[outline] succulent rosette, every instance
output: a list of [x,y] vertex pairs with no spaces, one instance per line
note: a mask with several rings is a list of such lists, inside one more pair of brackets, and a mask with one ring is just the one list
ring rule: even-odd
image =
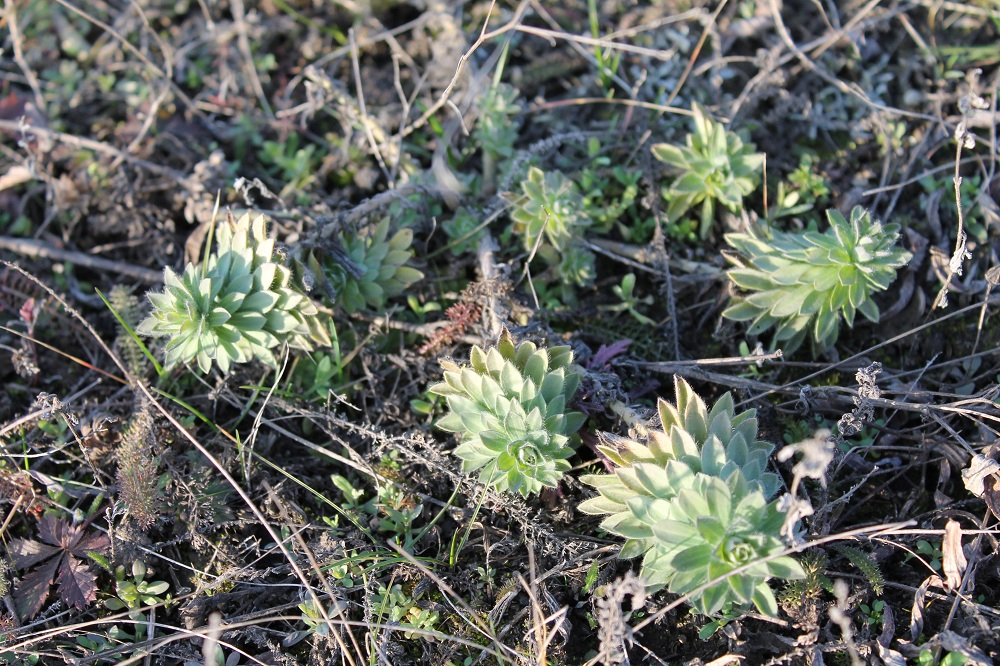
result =
[[313,256],[310,261],[311,270],[325,278],[337,304],[350,313],[370,307],[379,308],[384,306],[387,298],[402,294],[410,285],[423,278],[423,274],[417,269],[406,265],[414,253],[412,249],[413,233],[409,228],[398,229],[390,238],[390,218],[384,218],[369,234],[355,234],[341,233],[339,239],[343,248],[345,261],[332,256],[326,258],[321,262]]
[[897,270],[909,261],[911,254],[897,245],[900,227],[896,224],[883,225],[873,219],[869,211],[857,205],[852,211],[848,222],[836,209],[826,211],[830,227],[826,232],[810,231],[795,233],[772,230],[767,237],[757,233],[732,233],[725,236],[726,242],[740,253],[741,257],[729,257],[737,267],[728,271],[729,278],[743,291],[734,296],[733,302],[722,314],[729,319],[751,322],[747,334],[754,335],[774,327],[771,347],[781,344],[786,352],[795,351],[810,334],[819,352],[831,348],[838,339],[841,320],[852,327],[857,312],[876,324],[880,319],[879,309],[870,296],[886,289],[895,279]]
[[523,196],[517,201],[511,213],[513,233],[520,237],[525,251],[533,252],[543,241],[561,253],[572,243],[578,240],[591,222],[583,202],[582,195],[574,182],[558,171],[544,172],[535,166],[528,171],[528,178],[522,182]]
[[573,455],[572,437],[585,421],[582,413],[567,410],[567,404],[579,386],[582,373],[572,362],[574,353],[566,345],[541,350],[529,341],[516,346],[508,332],[504,331],[496,346],[486,350],[474,345],[470,357],[470,365],[462,367],[451,361],[441,361],[445,380],[431,387],[431,392],[445,397],[450,412],[436,424],[440,429],[461,434],[461,442],[454,452],[463,462],[463,472],[478,472],[481,481],[502,491],[515,491],[525,496],[538,492],[545,487],[555,487],[569,467],[568,459]]
[[722,124],[711,119],[699,105],[693,105],[694,132],[688,135],[684,147],[662,142],[651,147],[655,158],[670,165],[679,175],[670,185],[663,188],[663,195],[668,203],[667,216],[670,223],[677,223],[694,206],[701,204],[699,234],[701,239],[707,239],[714,225],[716,201],[735,213],[741,209],[743,197],[753,192],[759,182],[758,174],[764,162],[764,154],[754,152],[754,144],[746,143],[736,132],[728,132]]
[[[701,612],[711,615],[730,603],[754,603],[763,613],[776,614],[776,603],[767,581],[770,577],[797,578],[803,573],[794,558],[778,555],[784,547],[779,537],[784,518],[772,497],[779,487],[779,477],[765,470],[773,445],[757,439],[757,421],[754,409],[736,413],[732,395],[726,394],[710,409],[682,378],[675,379],[676,406],[660,399],[658,409],[663,430],[652,430],[646,443],[620,438],[613,441],[617,445],[599,447],[615,466],[614,474],[585,475],[581,480],[597,489],[599,495],[582,503],[579,508],[587,514],[606,515],[601,528],[626,539],[620,558],[643,557],[642,575],[653,590],[666,586],[672,593],[694,593],[690,603]],[[732,575],[696,594],[696,589],[747,564],[749,569]]]
[[234,364],[257,359],[272,367],[277,365],[275,350],[285,345],[306,350],[312,349],[314,343],[330,344],[317,306],[292,284],[292,272],[274,257],[274,240],[267,237],[265,217],[246,213],[237,220],[228,219],[216,227],[216,249],[200,267],[189,262],[181,276],[168,268],[164,271],[164,291],[147,294],[154,310],[136,329],[139,334],[155,337],[167,337],[165,363],[166,368],[194,361],[202,372],[208,373],[214,361],[224,373]]

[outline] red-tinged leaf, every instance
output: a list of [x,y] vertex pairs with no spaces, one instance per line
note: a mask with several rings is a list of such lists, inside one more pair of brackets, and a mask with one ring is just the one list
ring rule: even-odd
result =
[[107,535],[100,532],[90,531],[79,535],[72,546],[65,548],[71,553],[81,558],[87,557],[87,552],[92,552],[105,553],[110,547],[110,541]]
[[34,565],[62,551],[58,546],[48,545],[34,540],[14,539],[10,543],[9,553],[16,568],[21,569],[25,569]]
[[30,327],[33,325],[37,311],[38,311],[37,304],[34,298],[28,298],[19,310],[19,317]]
[[12,541],[11,556],[18,568],[23,569],[51,558],[32,572],[24,576],[16,591],[16,603],[20,614],[28,620],[38,613],[48,595],[50,586],[55,578],[62,601],[68,605],[83,609],[96,598],[96,576],[89,569],[86,563],[77,559],[73,555],[85,560],[89,552],[105,553],[111,544],[107,536],[96,531],[86,532],[84,527],[72,525],[66,521],[50,516],[45,516],[38,522],[38,534],[41,541],[31,541],[20,539]]
[[84,563],[71,556],[65,556],[62,561],[57,580],[61,599],[67,604],[82,610],[96,599],[96,577]]
[[39,612],[48,595],[49,587],[56,574],[63,557],[59,556],[54,558],[31,573],[23,577],[19,585],[15,589],[14,598],[17,611],[23,620],[30,620]]
[[603,369],[615,357],[626,352],[632,341],[629,339],[623,339],[615,342],[611,346],[602,345],[590,360],[586,366],[590,369]]
[[16,92],[12,92],[0,99],[0,120],[4,120],[15,121],[25,114],[26,104],[29,100],[27,96],[18,95]]
[[66,522],[50,515],[45,515],[38,521],[38,535],[40,540],[51,545],[58,546],[65,548],[64,540],[68,525]]

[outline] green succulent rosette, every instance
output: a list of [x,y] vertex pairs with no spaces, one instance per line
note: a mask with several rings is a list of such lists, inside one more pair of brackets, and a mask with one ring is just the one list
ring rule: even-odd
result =
[[292,272],[274,256],[274,240],[267,237],[265,216],[246,213],[237,220],[229,219],[217,226],[216,247],[201,267],[189,263],[180,276],[167,267],[164,272],[164,291],[147,294],[154,310],[136,329],[139,334],[154,337],[169,337],[164,350],[166,368],[194,361],[202,372],[208,373],[214,361],[223,372],[228,372],[233,364],[257,359],[272,367],[278,366],[275,351],[285,345],[309,351],[315,343],[329,345],[329,339],[317,306],[292,284]]
[[513,147],[519,135],[518,132],[520,124],[518,119],[523,107],[518,103],[519,91],[514,87],[503,82],[494,84],[481,100],[480,115],[473,132],[483,151],[498,157],[510,158],[513,154]]
[[558,171],[545,172],[533,166],[529,171],[527,179],[522,182],[523,196],[516,202],[511,215],[513,233],[520,238],[525,252],[537,251],[540,243],[546,243],[561,254],[570,244],[580,239],[585,229],[592,223],[584,205],[582,196],[574,182]]
[[442,222],[441,227],[450,241],[450,253],[456,257],[475,252],[484,233],[482,222],[467,207],[460,207],[451,218]]
[[584,286],[592,284],[596,276],[595,255],[587,248],[581,244],[573,244],[568,246],[556,263],[554,272],[559,280],[573,285]]
[[[779,537],[784,516],[769,499],[777,492],[781,479],[765,470],[773,445],[757,439],[758,423],[754,409],[736,413],[731,393],[724,394],[710,409],[682,378],[675,378],[676,405],[660,399],[658,409],[663,430],[651,430],[645,443],[619,437],[598,448],[615,466],[614,473],[586,475],[580,480],[598,490],[598,496],[581,503],[580,510],[591,515],[606,515],[600,527],[626,539],[619,556],[623,558],[643,557],[642,574],[652,590],[666,586],[672,593],[685,594],[739,567],[776,554],[784,547]],[[773,576],[796,578],[801,570],[792,558],[780,557],[735,575],[693,596],[691,603],[702,613],[713,614],[728,603],[753,602],[763,613],[776,614],[775,600],[765,580]]]
[[795,559],[782,553],[786,548],[779,536],[785,516],[777,507],[777,501],[768,502],[761,490],[752,489],[739,472],[726,479],[700,473],[692,473],[686,482],[676,489],[676,496],[669,501],[641,496],[629,500],[630,509],[649,526],[654,536],[653,544],[643,560],[642,574],[652,590],[665,586],[674,594],[691,594],[690,604],[700,613],[711,615],[731,604],[753,603],[763,614],[777,616],[777,603],[767,580],[774,578],[790,580],[805,578],[805,572]]
[[504,331],[495,347],[485,350],[477,346],[472,347],[469,365],[464,367],[449,361],[441,361],[445,380],[429,388],[430,392],[445,397],[450,412],[436,424],[443,430],[461,434],[461,443],[454,452],[463,462],[463,471],[469,473],[479,471],[480,481],[501,491],[517,492],[524,496],[539,492],[543,487],[555,487],[569,467],[568,459],[573,455],[572,438],[586,419],[582,413],[567,410],[567,404],[579,386],[582,372],[572,364],[573,352],[565,345],[541,350],[528,341],[515,346],[509,332]]
[[768,236],[756,233],[732,233],[725,236],[726,242],[740,253],[741,257],[728,257],[738,267],[728,270],[729,279],[743,291],[735,295],[732,303],[722,314],[729,319],[750,322],[749,336],[775,328],[770,347],[781,345],[786,353],[794,351],[810,335],[817,351],[830,350],[838,339],[841,320],[852,328],[857,312],[876,324],[879,320],[879,308],[871,298],[873,293],[885,290],[895,279],[897,269],[905,265],[913,255],[898,245],[899,224],[879,224],[864,207],[856,206],[847,221],[837,210],[827,210],[830,227],[826,232],[810,231],[795,233],[772,230]]
[[[770,497],[776,493],[780,483],[778,475],[766,471],[768,458],[774,447],[770,443],[757,439],[758,422],[754,408],[736,414],[732,395],[726,392],[710,409],[684,379],[675,377],[676,406],[662,399],[658,401],[658,412],[663,430],[651,430],[645,443],[623,438],[614,438],[614,446],[602,445],[597,449],[616,465],[615,475],[584,475],[581,480],[597,489],[599,496],[583,502],[579,509],[593,515],[610,514],[601,527],[627,538],[621,557],[629,558],[641,555],[651,547],[653,535],[649,527],[633,514],[626,500],[638,494],[651,494],[649,486],[640,479],[639,474],[652,474],[654,469],[664,470],[668,475],[678,475],[678,480],[689,473],[702,472],[725,480],[739,472],[749,486]],[[677,482],[655,490],[655,496],[670,500]]]
[[695,104],[692,109],[694,132],[688,135],[684,147],[663,143],[654,145],[651,149],[655,158],[670,165],[679,175],[670,185],[663,188],[662,195],[668,203],[666,215],[670,223],[676,223],[692,208],[701,203],[699,234],[702,240],[707,239],[713,229],[716,201],[734,213],[742,209],[742,198],[753,192],[759,182],[758,174],[763,164],[765,154],[753,152],[755,147],[752,143],[745,143],[737,133],[727,131],[723,125],[711,119],[699,105]]
[[388,298],[400,295],[412,284],[423,278],[422,272],[406,264],[413,256],[413,231],[408,228],[399,229],[390,237],[390,218],[385,218],[368,234],[355,234],[341,233],[339,239],[344,252],[342,260],[332,255],[320,261],[315,255],[310,255],[309,266],[313,273],[324,277],[336,303],[349,313],[368,308],[382,308]]

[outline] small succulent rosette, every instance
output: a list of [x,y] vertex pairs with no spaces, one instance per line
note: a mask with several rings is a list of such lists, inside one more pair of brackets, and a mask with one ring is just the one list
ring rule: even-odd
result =
[[728,604],[753,603],[763,614],[776,615],[777,605],[767,580],[773,577],[791,579],[805,575],[795,559],[780,554],[785,547],[780,538],[784,517],[773,497],[781,481],[766,469],[773,445],[757,439],[758,422],[753,409],[736,414],[733,398],[728,392],[710,409],[682,378],[675,379],[676,405],[660,399],[658,409],[663,430],[652,430],[646,443],[620,438],[599,448],[615,465],[614,473],[587,475],[581,480],[597,489],[599,495],[580,504],[581,512],[606,516],[600,527],[626,539],[620,558],[643,557],[642,574],[651,590],[667,587],[672,593],[692,595],[690,602],[700,612],[713,615]]
[[583,371],[573,364],[573,352],[567,345],[542,350],[529,341],[515,346],[509,332],[504,331],[495,347],[485,350],[477,346],[472,347],[469,366],[461,366],[451,361],[441,361],[445,380],[431,387],[429,391],[445,397],[450,412],[436,424],[440,429],[461,434],[461,443],[454,453],[463,460],[463,472],[478,471],[481,482],[499,490],[518,492],[524,496],[539,492],[543,487],[555,487],[570,467],[568,460],[573,454],[573,437],[585,420],[584,414],[567,410],[567,404],[579,386]]
[[338,239],[342,251],[335,253],[310,253],[307,261],[311,272],[325,281],[325,285],[334,303],[350,313],[369,308],[383,308],[387,299],[402,294],[409,286],[423,278],[423,272],[407,264],[413,257],[413,230],[408,228],[399,229],[390,236],[390,218],[385,218],[365,233],[340,233]]
[[702,240],[707,239],[713,230],[717,201],[734,213],[741,211],[743,198],[753,192],[760,180],[758,174],[764,162],[764,154],[754,152],[754,144],[745,142],[739,134],[727,131],[723,125],[711,119],[699,105],[695,104],[692,109],[694,132],[688,135],[684,147],[662,142],[651,147],[655,158],[670,165],[678,175],[670,185],[662,187],[662,195],[669,204],[666,213],[669,223],[676,224],[696,205],[701,204],[699,235]]
[[189,262],[180,276],[168,267],[164,272],[165,290],[147,294],[154,310],[136,329],[139,334],[154,337],[167,337],[165,364],[167,368],[194,361],[203,373],[208,373],[214,362],[225,373],[235,364],[257,359],[272,367],[278,366],[275,351],[286,345],[309,351],[315,343],[328,345],[330,341],[316,304],[294,285],[291,271],[275,256],[274,240],[267,237],[265,216],[246,213],[236,220],[230,216],[216,228],[216,249],[200,267]]
[[787,354],[797,349],[810,336],[818,353],[832,348],[838,339],[841,320],[851,327],[858,312],[874,323],[879,323],[880,312],[871,295],[887,288],[895,279],[897,270],[910,260],[911,254],[898,245],[899,224],[882,225],[864,208],[856,206],[847,221],[837,210],[827,210],[830,227],[826,232],[810,231],[794,233],[772,229],[768,237],[757,232],[726,234],[725,241],[740,253],[738,257],[728,257],[737,267],[728,271],[729,277],[740,290],[722,315],[732,320],[750,322],[748,336],[774,328],[771,348],[781,345]]

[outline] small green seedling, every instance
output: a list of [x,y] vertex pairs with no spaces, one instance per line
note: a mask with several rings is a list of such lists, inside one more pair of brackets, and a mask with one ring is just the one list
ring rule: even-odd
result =
[[629,273],[622,278],[621,284],[612,286],[612,290],[621,302],[615,305],[601,306],[606,310],[616,312],[626,312],[640,323],[649,326],[655,326],[656,322],[638,311],[638,305],[653,305],[652,295],[640,299],[634,293],[636,278],[635,273]]

